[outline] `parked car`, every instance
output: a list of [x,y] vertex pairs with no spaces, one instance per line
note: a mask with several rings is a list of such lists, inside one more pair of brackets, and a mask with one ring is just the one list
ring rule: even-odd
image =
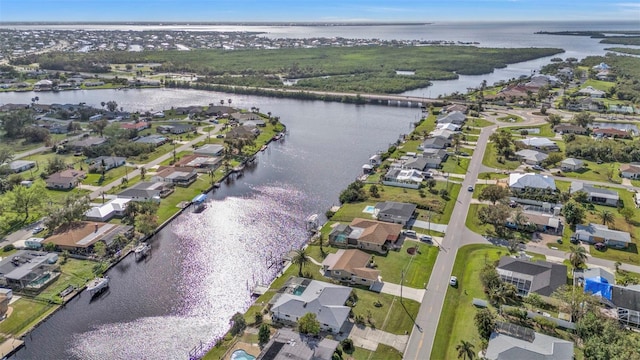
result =
[[417,235],[415,231],[413,230],[405,230],[404,233],[405,236],[416,237]]
[[35,227],[32,231],[32,234],[36,234],[44,230],[44,228],[40,226]]
[[424,235],[420,237],[420,241],[428,243],[432,243],[432,239],[433,240],[431,236],[427,235]]
[[457,277],[455,276],[451,276],[450,279],[449,284],[454,287],[457,286]]
[[598,243],[594,244],[594,246],[596,249],[601,251],[605,250],[606,246],[604,243]]
[[533,168],[532,169],[540,171],[544,171],[546,169],[539,165],[535,165],[531,167]]
[[469,186],[468,189],[469,192],[473,192],[474,190],[473,186]]

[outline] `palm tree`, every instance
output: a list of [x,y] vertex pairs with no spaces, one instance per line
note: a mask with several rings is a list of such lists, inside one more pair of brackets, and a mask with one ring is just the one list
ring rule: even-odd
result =
[[599,213],[599,217],[601,218],[603,226],[604,225],[609,225],[613,223],[614,223],[615,218],[612,212],[611,212],[607,210],[603,210]]
[[302,270],[304,266],[306,266],[309,262],[309,260],[306,254],[305,249],[300,249],[295,251],[295,254],[291,260],[292,264],[300,266],[299,267],[299,272],[298,274],[301,278],[303,275]]
[[474,359],[475,355],[474,350],[473,352],[474,345],[471,343],[464,340],[460,340],[462,341],[456,346],[456,350],[458,351],[458,359],[465,359],[463,360],[470,359],[468,360]]
[[571,245],[570,248],[570,262],[574,268],[574,269],[582,267],[586,262],[587,258],[587,256],[586,251],[584,247],[578,245],[578,246]]
[[141,180],[144,181],[145,179],[146,173],[146,169],[143,165],[141,168],[140,166],[140,172]]

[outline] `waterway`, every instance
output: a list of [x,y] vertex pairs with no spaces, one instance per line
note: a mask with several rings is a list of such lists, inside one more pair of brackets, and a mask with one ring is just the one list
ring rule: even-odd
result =
[[[416,109],[279,99],[172,89],[119,91],[103,90],[38,93],[41,103],[85,103],[97,106],[103,101],[113,100],[129,111],[159,110],[177,106],[217,103],[222,99],[232,98],[233,106],[244,108],[256,106],[281,118],[291,132],[283,142],[271,144],[266,152],[258,154],[258,164],[238,180],[219,189],[213,196],[206,211],[200,214],[185,213],[156,236],[151,257],[137,264],[131,256],[108,272],[112,279],[109,291],[92,303],[86,295],[78,297],[40,326],[26,340],[26,348],[14,356],[18,359],[111,359],[130,358],[185,359],[189,350],[201,341],[209,342],[226,332],[232,314],[246,309],[251,301],[248,288],[255,283],[268,282],[277,270],[266,265],[270,256],[276,257],[304,242],[303,219],[311,213],[322,213],[337,202],[337,195],[358,173],[361,166],[371,154],[384,149],[402,133],[406,133],[419,115]],[[568,50],[562,57],[578,57],[603,53],[603,46],[591,38],[533,35],[537,30],[633,29],[629,24],[584,24],[580,26],[543,23],[518,26],[478,28],[478,24],[440,24],[406,28],[386,27],[351,27],[280,27],[281,34],[270,27],[270,37],[328,36],[332,34],[346,37],[480,41],[482,46],[518,47],[531,46],[561,47]],[[477,86],[485,78],[489,83],[529,74],[549,59],[543,59],[514,65],[481,77],[467,77],[416,91],[410,95],[432,97]],[[29,103],[34,93],[1,93],[0,103]]]
[[[243,108],[258,107],[264,112],[270,111],[285,123],[289,131],[283,142],[272,143],[264,153],[259,153],[257,166],[246,171],[244,176],[217,190],[202,214],[186,212],[157,235],[149,260],[138,263],[130,256],[110,271],[111,283],[109,292],[92,303],[86,295],[77,298],[39,327],[26,340],[26,348],[15,356],[19,359],[113,359],[131,358],[184,359],[191,348],[201,341],[207,342],[223,334],[228,329],[230,316],[237,311],[244,311],[250,304],[249,287],[256,283],[268,282],[277,272],[266,265],[270,255],[277,258],[288,250],[299,247],[306,239],[303,220],[312,213],[322,214],[331,206],[338,203],[338,193],[354,179],[370,155],[386,148],[417,119],[420,110],[382,106],[355,106],[347,104],[240,96],[200,91],[150,89],[122,91],[100,90],[48,93],[38,93],[41,103],[77,103],[81,101],[98,106],[101,101],[113,100],[126,109],[164,108],[198,104],[218,103],[220,99],[232,98],[232,105]],[[33,94],[0,94],[0,102],[28,102]]]

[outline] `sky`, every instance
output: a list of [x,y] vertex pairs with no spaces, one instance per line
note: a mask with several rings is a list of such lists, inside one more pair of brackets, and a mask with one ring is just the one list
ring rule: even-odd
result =
[[218,0],[0,0],[0,22],[25,21],[51,21],[78,22],[126,21],[227,22],[341,22],[360,21],[405,22],[481,21],[558,20],[576,21],[593,20],[637,20],[640,25],[640,1],[636,0],[442,0],[233,0],[222,1]]

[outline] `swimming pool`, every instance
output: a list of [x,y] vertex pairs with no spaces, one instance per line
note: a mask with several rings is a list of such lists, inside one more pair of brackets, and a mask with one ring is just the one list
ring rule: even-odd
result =
[[375,210],[375,206],[369,205],[367,206],[366,206],[362,212],[366,213],[373,214]]
[[231,360],[254,360],[257,358],[245,352],[244,350],[240,349],[235,351],[234,351],[231,356]]
[[296,287],[293,292],[294,295],[299,296],[305,291],[306,287],[307,286],[301,285],[300,285]]

